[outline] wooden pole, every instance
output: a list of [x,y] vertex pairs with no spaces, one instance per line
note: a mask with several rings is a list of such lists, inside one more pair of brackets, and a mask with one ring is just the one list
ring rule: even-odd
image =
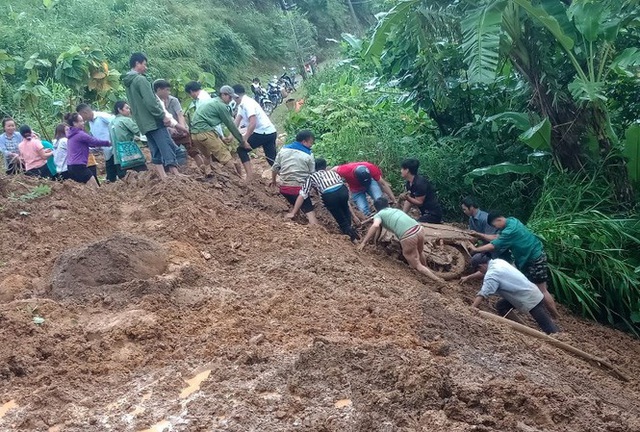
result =
[[482,317],[507,325],[519,332],[542,340],[558,348],[562,349],[582,358],[595,363],[604,368],[610,370],[615,377],[623,381],[628,382],[629,380],[628,375],[622,372],[606,360],[592,355],[568,344],[560,341],[546,334],[526,326],[499,316],[483,311],[478,311]]
[[352,0],[347,0],[347,2],[352,19],[357,29],[359,26],[359,22],[352,3]]

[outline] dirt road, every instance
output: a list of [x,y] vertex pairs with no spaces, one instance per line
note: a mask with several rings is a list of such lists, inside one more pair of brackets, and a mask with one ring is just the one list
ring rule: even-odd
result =
[[478,287],[450,284],[440,292],[400,262],[370,248],[359,254],[326,216],[327,230],[283,221],[285,201],[267,190],[265,181],[248,190],[233,178],[219,188],[188,178],[157,184],[144,175],[128,184],[106,185],[96,193],[71,183],[53,186],[52,195],[34,200],[14,200],[27,190],[14,180],[0,184],[0,240],[0,430],[5,431],[397,431],[640,431],[640,342],[624,334],[565,314],[559,322],[572,344],[621,366],[633,379],[625,384],[594,365],[482,319],[467,306]]

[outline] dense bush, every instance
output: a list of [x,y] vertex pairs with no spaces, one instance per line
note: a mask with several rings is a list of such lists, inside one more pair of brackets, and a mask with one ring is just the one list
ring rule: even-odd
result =
[[598,173],[572,175],[554,172],[546,178],[544,189],[528,225],[543,239],[550,265],[552,291],[559,301],[586,316],[624,328],[640,335],[640,219],[635,215],[615,215],[616,203],[610,188]]
[[515,161],[524,160],[528,151],[514,140],[500,138],[490,124],[483,122],[468,128],[459,136],[441,137],[434,121],[423,111],[401,102],[404,95],[396,89],[379,83],[357,68],[344,65],[325,72],[307,83],[306,88],[308,95],[303,109],[289,118],[287,128],[290,133],[303,128],[312,129],[318,136],[314,150],[316,155],[324,157],[333,165],[350,161],[365,160],[380,165],[395,191],[401,191],[403,184],[398,167],[404,158],[415,157],[421,161],[421,173],[429,177],[436,185],[447,220],[463,220],[459,205],[462,196],[473,194],[477,196],[486,208],[500,208],[525,220],[533,209],[531,197],[536,196],[541,181],[535,176],[521,177],[514,176],[483,177],[470,184],[465,181],[465,175],[478,166],[494,164],[508,157]]
[[[58,114],[71,108],[80,101],[89,101],[104,109],[124,94],[118,75],[128,70],[128,59],[132,51],[144,51],[149,58],[149,75],[151,79],[164,78],[174,83],[176,92],[189,80],[202,80],[208,88],[221,83],[249,82],[255,75],[265,80],[285,67],[299,67],[313,54],[319,55],[318,42],[329,36],[336,38],[353,24],[339,15],[338,2],[301,2],[300,7],[284,12],[277,1],[249,0],[245,2],[227,2],[220,0],[44,0],[24,0],[7,6],[0,15],[0,116],[12,115],[22,122],[34,124],[45,134],[60,120]],[[56,73],[61,55],[65,55],[72,67],[62,79]],[[109,86],[92,87],[89,83],[94,76],[108,73],[103,83],[109,82]],[[313,8],[314,14],[305,14],[305,8]]]

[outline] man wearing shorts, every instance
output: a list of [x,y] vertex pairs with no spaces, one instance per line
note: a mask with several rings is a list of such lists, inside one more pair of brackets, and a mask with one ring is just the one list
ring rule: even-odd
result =
[[141,132],[146,136],[154,169],[161,179],[166,179],[165,168],[170,174],[179,175],[175,150],[177,148],[170,135],[167,126],[171,123],[165,117],[165,111],[153,90],[151,84],[144,75],[147,69],[147,57],[141,53],[134,53],[130,58],[130,65],[131,69],[125,76],[123,80],[126,90],[127,97],[133,117]]
[[238,84],[233,86],[233,90],[236,95],[234,99],[237,104],[238,110],[238,114],[236,117],[236,125],[240,126],[241,123],[247,125],[247,129],[244,135],[245,140],[245,144],[238,147],[238,154],[242,162],[245,169],[247,183],[251,181],[253,176],[253,170],[249,152],[259,147],[262,147],[269,165],[273,166],[276,155],[276,145],[277,133],[275,127],[260,105],[253,99],[247,96],[244,87]]
[[244,145],[244,138],[236,126],[227,108],[227,104],[234,95],[233,89],[227,85],[220,88],[220,96],[206,101],[199,104],[193,116],[191,123],[191,138],[194,145],[203,156],[208,163],[205,164],[205,175],[210,176],[212,157],[223,166],[232,165],[234,161],[233,154],[229,151],[229,146],[222,141],[216,130],[223,124],[225,125],[236,139],[240,145]]
[[477,263],[476,268],[484,277],[482,288],[477,294],[472,306],[477,308],[485,299],[492,295],[497,295],[503,298],[495,304],[496,311],[502,316],[515,321],[519,321],[513,313],[513,309],[530,314],[546,334],[558,333],[558,328],[549,315],[544,303],[544,297],[540,290],[517,269],[507,262],[501,259],[491,259],[487,256],[483,256],[483,261]]
[[[307,130],[302,130],[296,136],[296,141],[282,148],[275,158],[275,161],[272,167],[272,180],[270,186],[275,188],[277,175],[279,174],[281,179],[280,192],[292,206],[294,206],[302,188],[305,184],[307,179],[315,170],[315,161],[311,152],[311,148],[315,140],[313,133]],[[307,217],[310,224],[317,224],[317,220],[311,200],[307,195],[300,208]]]
[[359,251],[363,249],[367,243],[376,233],[382,227],[392,232],[400,241],[403,255],[407,261],[410,267],[415,269],[422,274],[430,278],[439,282],[444,282],[441,278],[434,274],[426,265],[426,261],[423,255],[424,243],[424,234],[422,226],[415,220],[401,210],[389,207],[389,202],[385,197],[380,197],[374,201],[374,206],[377,212],[374,216],[373,223],[366,235],[358,247]]
[[483,246],[470,248],[471,253],[511,250],[516,266],[529,280],[537,285],[544,297],[545,305],[554,318],[559,316],[555,302],[548,290],[548,269],[547,258],[541,242],[521,221],[512,217],[506,218],[498,213],[489,213],[487,222],[499,231],[498,237],[494,239],[489,243]]

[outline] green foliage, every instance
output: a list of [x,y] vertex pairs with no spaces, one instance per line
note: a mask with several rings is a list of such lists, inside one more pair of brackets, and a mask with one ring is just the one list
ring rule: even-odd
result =
[[511,139],[500,145],[497,138],[501,132],[493,128],[492,124],[483,121],[460,132],[458,137],[439,137],[437,127],[424,110],[416,110],[404,101],[406,94],[384,84],[353,65],[344,64],[306,81],[307,96],[302,111],[291,115],[287,122],[287,129],[290,135],[303,128],[313,129],[318,138],[313,150],[317,157],[324,157],[332,164],[366,160],[379,165],[395,190],[400,191],[403,187],[399,166],[404,158],[417,158],[421,163],[420,172],[430,178],[439,191],[439,199],[445,210],[445,216],[450,220],[463,219],[458,205],[462,197],[472,194],[477,196],[486,208],[502,208],[505,202],[513,202],[513,214],[526,220],[533,208],[531,197],[537,196],[541,178],[536,174],[528,176],[509,175],[477,178],[471,185],[463,181],[465,175],[481,164],[497,164],[505,155],[517,162],[525,162],[527,153],[523,145],[517,143],[513,133]]
[[530,228],[543,240],[549,259],[552,281],[552,291],[558,300],[584,315],[640,334],[638,315],[640,311],[640,281],[637,274],[637,268],[640,264],[640,256],[637,252],[640,247],[640,220],[637,215],[619,216],[608,216],[615,206],[615,200],[610,195],[611,188],[599,176],[580,174],[572,175],[555,173],[547,177],[544,189],[529,223]]
[[636,124],[630,127],[626,132],[624,154],[627,159],[627,166],[630,178],[636,185],[640,185],[640,125]]
[[490,84],[495,81],[500,59],[499,51],[500,41],[500,29],[502,22],[502,8],[505,2],[495,1],[487,4],[481,4],[477,9],[470,11],[461,22],[464,41],[462,47],[466,56],[465,60],[468,65],[469,80],[471,84],[478,83]]
[[[51,130],[60,119],[59,114],[81,102],[89,102],[104,110],[110,110],[113,102],[124,95],[119,73],[128,69],[129,55],[135,51],[145,52],[149,59],[149,79],[165,78],[174,84],[173,92],[180,95],[185,82],[201,79],[209,90],[214,90],[213,86],[248,81],[255,76],[267,77],[281,72],[283,66],[300,68],[312,55],[322,55],[318,47],[324,37],[338,37],[343,31],[353,31],[353,23],[346,18],[346,5],[340,0],[300,1],[296,9],[284,13],[277,1],[249,0],[241,3],[218,0],[25,0],[12,3],[0,17],[0,115],[11,115],[22,121],[37,123],[41,134]],[[54,83],[68,89],[62,92],[50,86]],[[356,8],[362,13],[370,9],[364,6]]]
[[46,196],[50,195],[52,190],[50,185],[43,184],[36,186],[27,193],[22,195],[16,196],[15,194],[11,194],[9,198],[10,200],[24,202],[34,200]]

